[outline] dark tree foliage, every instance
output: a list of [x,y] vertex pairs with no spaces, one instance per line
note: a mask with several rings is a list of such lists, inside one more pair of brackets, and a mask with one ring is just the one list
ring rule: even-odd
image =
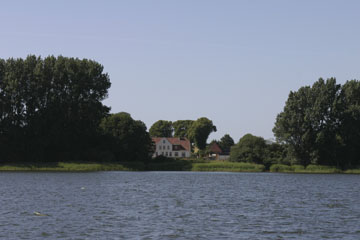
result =
[[149,132],[151,137],[172,137],[173,135],[173,128],[172,123],[171,121],[159,120],[156,122],[150,127]]
[[190,128],[194,121],[192,120],[180,120],[173,122],[174,134],[175,137],[184,137],[188,138],[188,132]]
[[0,157],[2,161],[11,160],[38,160],[55,161],[70,156],[77,158],[95,144],[100,121],[108,113],[109,109],[100,102],[107,97],[107,91],[111,84],[108,75],[103,72],[103,66],[92,60],[50,56],[43,59],[35,56],[29,56],[25,59],[16,59],[0,60]]
[[265,140],[261,137],[254,136],[250,134],[246,134],[241,138],[237,144],[231,147],[230,157],[230,161],[237,162],[247,162],[251,163],[264,164],[264,160],[266,159],[267,150],[267,146]]
[[359,155],[360,127],[358,127],[360,122],[360,89],[358,81],[350,81],[343,85],[337,84],[335,78],[330,78],[325,81],[321,78],[311,86],[302,87],[297,92],[290,92],[289,96],[283,111],[277,117],[273,131],[278,141],[284,143],[288,146],[288,152],[295,160],[295,162],[305,166],[311,163],[341,167],[353,167],[359,164]]
[[235,144],[233,139],[229,134],[225,134],[220,140],[218,144],[219,144],[220,147],[224,153],[228,153],[230,152],[230,148]]
[[149,134],[146,130],[146,125],[141,121],[132,119],[131,115],[122,111],[121,113],[113,114],[103,119],[100,125],[102,131],[108,139],[109,144],[108,145],[109,150],[113,153],[118,161],[147,161],[151,156],[153,150],[152,145],[152,141]]
[[265,167],[268,169],[269,169],[272,164],[285,164],[290,165],[291,163],[288,158],[286,149],[286,145],[277,143],[275,142],[266,142],[267,146],[266,147],[266,152],[264,162]]
[[188,131],[188,136],[191,142],[195,144],[200,150],[204,150],[206,147],[206,142],[210,134],[217,131],[216,126],[212,124],[214,123],[206,117],[202,117],[193,122],[189,130]]
[[360,81],[352,80],[347,82],[342,86],[341,93],[341,102],[342,106],[341,123],[339,134],[339,148],[341,149],[337,157],[342,159],[344,163],[345,167],[349,167],[360,166],[360,101]]

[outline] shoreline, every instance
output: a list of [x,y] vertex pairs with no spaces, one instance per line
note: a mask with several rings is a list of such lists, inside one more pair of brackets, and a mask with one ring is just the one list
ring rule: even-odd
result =
[[253,172],[276,173],[309,174],[360,174],[360,169],[353,169],[341,170],[334,167],[315,165],[310,165],[306,168],[297,165],[291,166],[275,164],[271,166],[269,170],[266,170],[264,165],[249,163],[221,162],[217,161],[205,162],[204,161],[200,162],[185,160],[173,160],[175,161],[163,162],[151,162],[147,163],[141,162],[128,162],[110,163],[88,162],[62,162],[40,163],[0,163],[0,172],[84,172],[107,171],[134,171],[138,172],[159,171],[175,171],[198,172]]

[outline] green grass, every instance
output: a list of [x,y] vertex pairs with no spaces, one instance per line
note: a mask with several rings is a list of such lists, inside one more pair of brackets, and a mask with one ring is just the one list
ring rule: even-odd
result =
[[139,162],[129,163],[87,163],[81,162],[83,163],[77,163],[60,162],[56,163],[9,163],[0,165],[0,171],[132,171],[143,170],[145,169],[144,164]]
[[128,163],[93,163],[89,162],[73,163],[68,162],[40,163],[14,163],[0,164],[0,171],[67,171],[78,171],[82,172],[89,171],[211,171],[234,172],[262,172],[266,168],[262,165],[248,163],[220,162],[210,162],[206,160],[196,159],[187,160],[181,159],[171,159],[166,161],[160,161],[150,162],[145,164],[140,162]]
[[[292,173],[351,173],[346,171],[345,172],[335,167],[322,165],[314,165],[312,164],[308,165],[305,169],[303,166],[299,165],[290,165],[292,166],[281,164],[275,164],[270,167],[270,172]],[[353,172],[356,173],[356,171]]]
[[236,162],[231,162],[225,161],[221,162],[219,161],[215,161],[217,162],[201,163],[194,163],[192,167],[192,171],[196,171],[221,172],[262,172],[266,169],[264,165],[248,163]]
[[344,173],[349,174],[360,174],[360,169],[349,169],[345,171],[344,172]]
[[335,167],[322,165],[316,165],[310,164],[305,168],[305,172],[308,173],[342,173],[342,170],[339,169]]
[[173,160],[169,159],[171,160],[150,163],[146,165],[146,170],[155,171],[196,171],[219,172],[260,172],[264,171],[265,167],[263,165],[247,163],[237,163],[225,161],[212,161],[197,159],[181,159]]
[[[96,171],[195,171],[218,172],[264,172],[265,168],[264,165],[240,162],[218,161],[211,161],[200,159],[168,159],[160,161],[155,161],[147,163],[137,162],[105,163],[83,162],[73,163],[69,162],[29,163],[4,163],[0,164],[0,171],[58,171],[62,172],[71,171],[77,172]],[[360,174],[360,169],[350,169],[343,171],[335,167],[319,165],[309,165],[305,168],[300,165],[293,165],[275,164],[270,167],[270,172],[291,173],[327,173],[325,174],[336,173]]]
[[146,165],[146,170],[151,171],[190,171],[192,167],[192,163],[191,162],[187,162],[184,160],[174,160],[176,161],[162,162],[150,163]]

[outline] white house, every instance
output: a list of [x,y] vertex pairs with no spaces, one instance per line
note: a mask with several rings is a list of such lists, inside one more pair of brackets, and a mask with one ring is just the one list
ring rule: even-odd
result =
[[155,151],[153,155],[153,157],[160,156],[160,155],[168,157],[176,158],[183,157],[190,157],[191,153],[191,147],[190,142],[188,139],[184,138],[172,138],[158,137],[154,137],[156,138],[152,138],[152,139],[155,144]]

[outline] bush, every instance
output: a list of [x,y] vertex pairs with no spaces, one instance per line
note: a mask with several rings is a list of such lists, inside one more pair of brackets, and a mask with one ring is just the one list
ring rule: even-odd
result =
[[305,170],[304,166],[300,165],[293,165],[291,166],[295,173],[296,172],[304,172]]
[[291,166],[286,165],[282,164],[272,164],[270,168],[270,172],[294,172],[294,168]]
[[181,158],[181,160],[188,161],[192,163],[208,163],[211,161],[206,159],[200,158]]
[[175,159],[167,157],[162,155],[158,155],[160,156],[156,156],[155,158],[152,158],[150,162],[167,162],[172,161]]
[[316,165],[310,164],[305,168],[305,172],[314,173],[339,173],[343,172],[341,170],[337,168],[332,166],[320,165]]

